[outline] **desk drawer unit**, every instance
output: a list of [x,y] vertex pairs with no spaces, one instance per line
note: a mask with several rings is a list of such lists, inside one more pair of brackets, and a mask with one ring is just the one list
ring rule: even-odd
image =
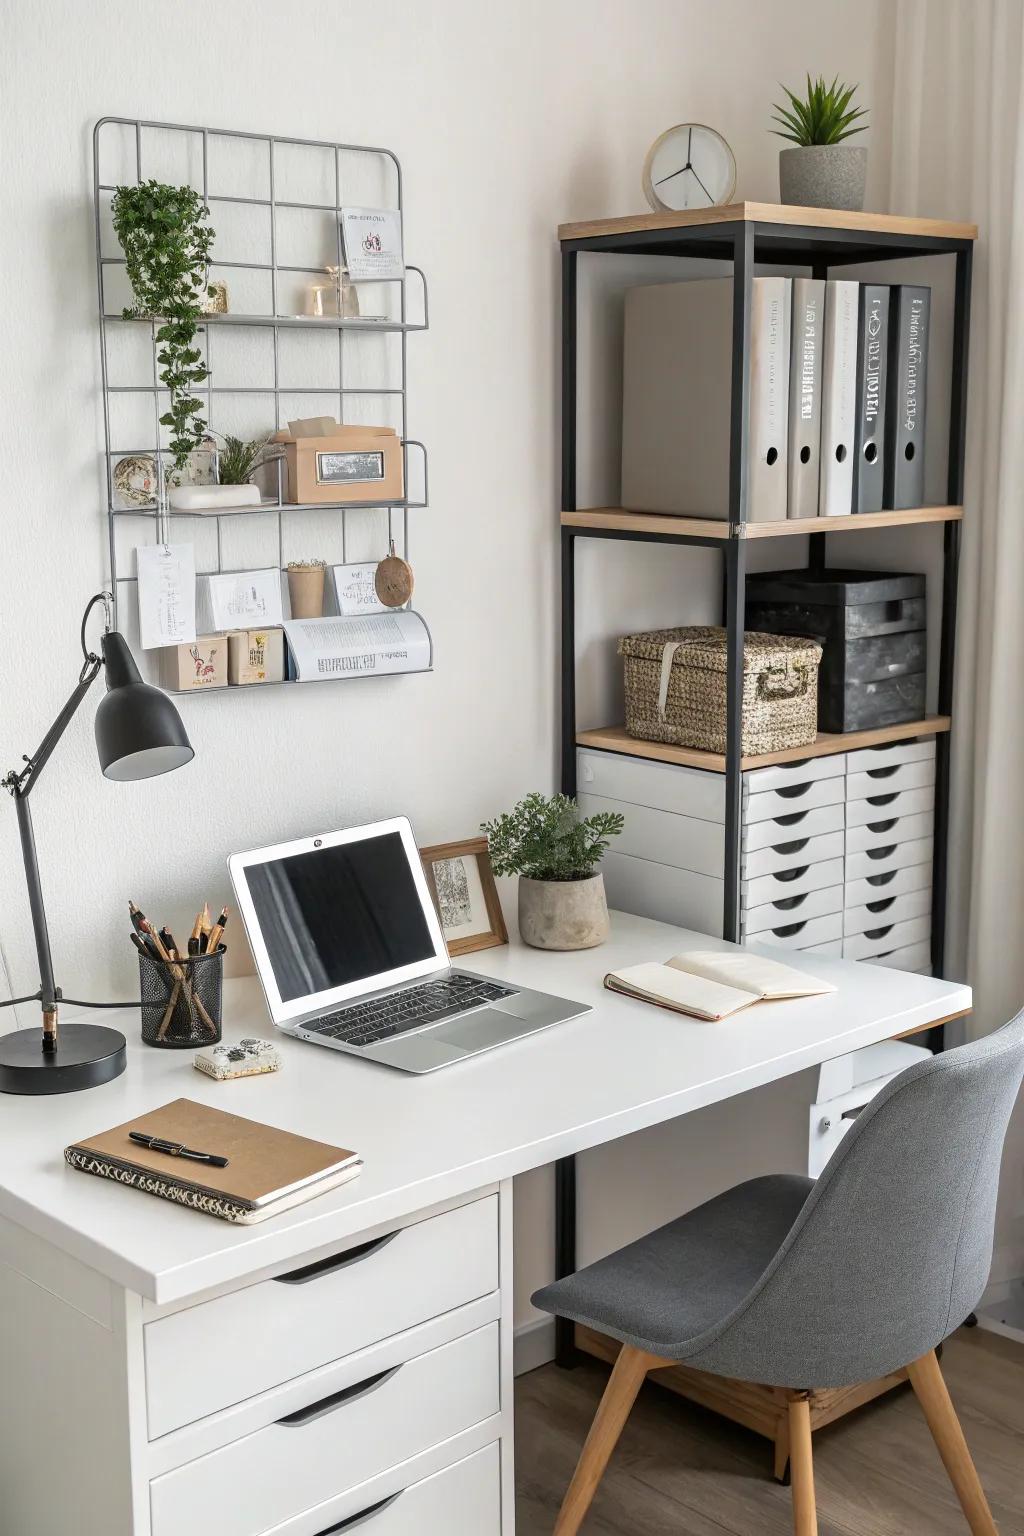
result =
[[498,1287],[497,1196],[491,1196],[406,1227],[393,1235],[336,1254],[312,1264],[155,1320],[145,1325],[146,1389],[150,1440],[493,1291]]
[[[153,1480],[150,1486],[152,1536],[184,1536],[190,1532],[209,1532],[211,1536],[256,1536],[363,1483],[500,1411],[498,1326],[496,1322],[295,1412],[269,1426]],[[210,1525],[210,1511],[216,1511],[216,1524]]]

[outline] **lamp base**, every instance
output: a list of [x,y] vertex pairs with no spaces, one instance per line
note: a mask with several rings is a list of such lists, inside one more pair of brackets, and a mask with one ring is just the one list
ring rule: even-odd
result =
[[122,1033],[108,1027],[74,1022],[60,1023],[57,1052],[44,1055],[41,1028],[24,1029],[0,1036],[0,1092],[25,1095],[44,1095],[77,1091],[97,1086],[118,1077],[126,1068],[126,1041]]

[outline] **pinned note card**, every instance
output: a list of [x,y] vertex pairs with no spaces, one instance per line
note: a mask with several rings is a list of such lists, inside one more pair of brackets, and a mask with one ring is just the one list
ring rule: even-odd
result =
[[194,642],[196,638],[195,600],[196,596],[194,549],[192,544],[139,546],[136,551],[140,633],[140,642],[143,649]]

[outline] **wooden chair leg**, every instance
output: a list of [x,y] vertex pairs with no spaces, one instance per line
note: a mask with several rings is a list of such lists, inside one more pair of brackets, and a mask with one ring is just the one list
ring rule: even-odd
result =
[[576,1536],[583,1521],[648,1371],[673,1363],[629,1346],[623,1346],[616,1360],[608,1383],[597,1410],[577,1466],[556,1521],[554,1536]]
[[809,1394],[793,1392],[789,1397],[788,1416],[790,1463],[795,1536],[817,1536],[818,1531],[813,1473],[812,1435]]
[[773,1444],[774,1449],[773,1460],[773,1473],[775,1480],[781,1484],[786,1485],[790,1483],[789,1469],[790,1453],[790,1446],[788,1416],[788,1408],[785,1416],[780,1416],[776,1428],[775,1438]]
[[914,1391],[969,1525],[973,1536],[999,1536],[994,1520],[934,1352],[930,1352],[909,1366],[908,1372]]

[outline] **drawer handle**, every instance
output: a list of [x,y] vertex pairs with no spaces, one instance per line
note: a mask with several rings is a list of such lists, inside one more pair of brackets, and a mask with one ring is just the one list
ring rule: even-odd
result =
[[895,764],[887,766],[867,770],[868,776],[874,779],[882,779],[887,778],[898,772],[900,764]]
[[772,849],[776,853],[785,855],[796,853],[805,848],[810,840],[809,837],[777,845]]
[[305,1284],[325,1274],[337,1271],[364,1258],[381,1249],[395,1239],[400,1234],[397,1230],[383,1236],[356,1246],[343,1252],[317,1261],[282,1275],[272,1277],[276,1282],[292,1285]]
[[872,796],[866,797],[866,802],[872,806],[883,807],[888,805],[895,801],[898,797],[898,790],[884,795]]
[[775,824],[781,827],[789,827],[797,825],[805,819],[808,815],[810,811],[805,810],[788,814],[775,819]]
[[891,932],[893,925],[889,924],[876,929],[865,931],[865,937],[869,940],[874,941],[883,938]]
[[806,794],[812,787],[811,783],[804,783],[797,785],[788,785],[780,786],[776,792],[780,798],[797,798]]
[[775,928],[772,931],[775,936],[780,937],[787,937],[795,935],[805,928],[807,920],[806,920]]
[[896,900],[895,896],[872,902],[866,903],[867,910],[874,914],[878,914],[889,909],[893,905]]
[[867,850],[867,857],[874,860],[884,859],[895,854],[898,845],[895,844],[872,850]]
[[793,881],[800,878],[806,874],[810,866],[805,866],[793,869],[776,873],[772,878],[785,882]]
[[874,887],[881,887],[886,885],[896,878],[897,871],[893,870],[888,872],[867,877],[867,883]]
[[897,824],[899,818],[892,818],[878,822],[868,824],[868,832],[879,834],[889,830]]
[[804,893],[787,898],[780,898],[771,904],[781,911],[788,912],[796,909],[808,899],[808,893]]
[[346,1404],[365,1397],[382,1386],[402,1369],[400,1364],[328,1396],[305,1408],[296,1411],[277,1420],[276,1424],[281,1427],[302,1427]]
[[404,1490],[400,1490],[394,1494],[353,1515],[348,1517],[319,1533],[318,1536],[339,1536],[339,1533],[353,1530],[357,1526],[368,1521],[398,1500]]

